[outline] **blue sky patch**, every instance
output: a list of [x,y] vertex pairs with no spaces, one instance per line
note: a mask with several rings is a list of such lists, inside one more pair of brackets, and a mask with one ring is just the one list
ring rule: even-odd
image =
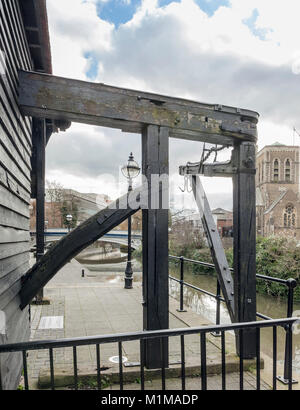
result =
[[92,53],[88,52],[89,53],[85,53],[84,56],[86,59],[90,61],[90,66],[86,73],[87,77],[91,79],[91,80],[95,80],[97,76],[98,70],[99,61],[98,60]]
[[229,0],[195,0],[195,1],[201,9],[202,10],[209,16],[211,16],[222,6],[230,7],[230,5]]
[[243,22],[251,31],[253,34],[262,40],[266,40],[266,37],[267,33],[271,31],[271,29],[265,28],[257,28],[255,25],[256,22],[259,15],[259,13],[257,9],[254,9],[251,16],[247,19],[244,19]]
[[171,3],[180,3],[180,0],[159,0],[158,3],[160,7],[162,7],[166,6]]
[[[141,5],[141,0],[109,0],[105,2],[97,2],[97,10],[98,16],[102,19],[114,24],[117,28],[121,24],[123,24],[131,20],[137,9]],[[224,6],[230,7],[229,0],[194,0],[197,5],[206,13],[211,17],[219,7]],[[173,2],[178,2],[179,4],[180,0],[158,0],[159,7],[163,7]]]
[[97,4],[97,10],[98,16],[102,19],[114,24],[117,28],[121,24],[123,24],[131,20],[142,0],[109,0],[104,3],[101,2]]

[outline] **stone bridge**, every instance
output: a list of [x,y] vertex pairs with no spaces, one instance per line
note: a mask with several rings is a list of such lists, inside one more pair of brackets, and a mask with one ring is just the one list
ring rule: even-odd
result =
[[[100,239],[97,241],[101,242],[105,242],[114,243],[127,246],[128,244],[128,231],[120,230],[115,230],[106,234]],[[49,244],[60,240],[62,236],[68,235],[68,229],[60,228],[55,229],[49,229],[44,233],[45,239],[45,243]],[[140,231],[133,231],[132,236],[131,245],[133,249],[139,248],[142,242],[142,235]],[[35,244],[35,239],[36,233],[34,232],[30,232],[31,236]]]

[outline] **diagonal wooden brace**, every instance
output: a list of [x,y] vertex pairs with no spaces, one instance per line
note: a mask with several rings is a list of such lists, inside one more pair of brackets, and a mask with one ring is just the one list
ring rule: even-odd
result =
[[215,223],[211,211],[209,204],[200,179],[198,176],[192,176],[192,184],[193,192],[199,211],[202,223],[207,237],[218,278],[226,303],[229,314],[232,322],[236,321],[235,320],[234,293],[234,283],[221,240]]
[[62,267],[84,249],[135,213],[141,208],[147,205],[142,202],[147,200],[148,190],[147,183],[141,187],[125,195],[84,222],[55,244],[26,274],[23,278],[20,294],[21,303],[19,308],[24,309],[36,295],[52,278]]

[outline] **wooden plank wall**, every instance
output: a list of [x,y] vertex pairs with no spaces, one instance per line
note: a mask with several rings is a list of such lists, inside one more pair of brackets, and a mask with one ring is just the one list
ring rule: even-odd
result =
[[[20,289],[21,278],[29,268],[29,209],[31,190],[31,167],[30,162],[32,145],[31,120],[22,116],[19,110],[17,101],[18,69],[32,70],[32,64],[19,7],[18,0],[1,0],[0,5],[0,311],[4,312],[6,317],[6,334],[0,335],[0,344],[19,342],[28,340],[30,332],[28,307],[22,311],[19,307],[20,303],[18,293]],[[22,365],[21,355],[15,354],[0,355],[0,370],[3,389],[14,389],[18,386]]]

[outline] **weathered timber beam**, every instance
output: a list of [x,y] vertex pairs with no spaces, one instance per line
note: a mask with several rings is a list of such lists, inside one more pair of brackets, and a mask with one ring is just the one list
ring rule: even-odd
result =
[[[26,274],[23,278],[22,287],[20,293],[21,305],[21,309],[25,308],[37,294],[63,266],[84,249],[139,210],[141,206],[141,201],[144,193],[149,191],[144,187],[140,187],[109,205],[108,207],[91,217],[55,244]],[[137,196],[141,197],[140,201]]]
[[[45,248],[44,234],[45,228],[45,178],[46,152],[46,119],[34,118],[32,128],[32,137],[35,148],[35,156],[34,167],[36,174],[34,179],[36,182],[36,261],[38,261],[44,256]],[[43,299],[43,289],[41,288],[36,296],[40,303]]]
[[[143,327],[146,331],[152,330],[167,329],[169,326],[169,275],[168,242],[169,186],[169,129],[164,127],[159,127],[151,125],[145,128],[142,137],[142,147],[143,173],[149,182],[148,203],[153,204],[157,202],[157,209],[147,209],[143,210]],[[162,367],[162,360],[164,356],[164,366],[168,368],[168,341],[164,340],[161,347],[161,340],[154,340],[146,341],[144,348],[145,356],[145,364],[148,369],[156,369]],[[163,178],[161,183],[155,188],[155,176]]]
[[[235,290],[236,322],[248,322],[256,320],[257,305],[256,300],[256,192],[255,181],[256,159],[256,149],[255,144],[249,143],[236,144],[233,153],[233,162],[239,171],[233,178],[233,231],[234,257],[233,261],[235,284]],[[243,359],[255,358],[256,353],[256,331],[248,331],[244,333]],[[239,340],[237,335],[237,349],[239,353]],[[250,172],[240,172],[247,167]]]
[[231,177],[237,173],[237,167],[232,165],[231,161],[226,161],[228,162],[224,162],[205,164],[200,165],[200,163],[192,164],[189,163],[185,166],[180,166],[179,171],[180,176],[190,175],[203,175],[207,177]]
[[33,72],[19,71],[19,103],[24,114],[29,116],[56,119],[60,119],[120,129],[124,131],[141,133],[146,125],[164,126],[169,128],[171,137],[231,145],[236,141],[257,141],[257,124],[259,115],[253,111],[218,105],[201,103],[193,101],[109,86],[103,84],[91,83]]

